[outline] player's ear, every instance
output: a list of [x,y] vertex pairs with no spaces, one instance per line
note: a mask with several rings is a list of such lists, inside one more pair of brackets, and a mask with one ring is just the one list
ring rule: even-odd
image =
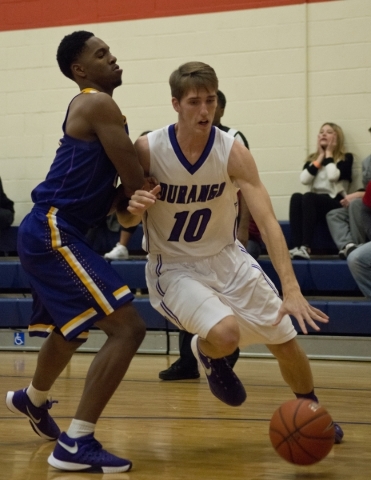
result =
[[78,77],[85,78],[86,76],[85,70],[82,64],[75,63],[71,65],[71,70],[73,75]]
[[179,112],[179,108],[180,108],[178,99],[174,97],[172,97],[172,103],[173,107],[176,112]]

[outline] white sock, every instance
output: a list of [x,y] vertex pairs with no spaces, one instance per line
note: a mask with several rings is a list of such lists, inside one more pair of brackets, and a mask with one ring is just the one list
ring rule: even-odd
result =
[[30,400],[34,406],[39,407],[45,403],[47,402],[49,391],[41,391],[34,388],[31,381],[31,383],[26,392]]
[[95,428],[95,424],[81,420],[73,419],[67,432],[67,435],[71,438],[78,438],[89,434],[94,433]]

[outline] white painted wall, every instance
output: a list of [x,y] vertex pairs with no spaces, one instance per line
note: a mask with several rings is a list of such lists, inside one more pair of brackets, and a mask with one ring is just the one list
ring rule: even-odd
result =
[[221,90],[228,96],[224,123],[241,130],[248,139],[262,178],[271,196],[278,220],[287,220],[289,200],[292,192],[304,190],[299,181],[299,173],[307,154],[315,149],[317,132],[324,121],[336,122],[344,129],[347,147],[356,157],[354,189],[360,186],[359,172],[361,160],[370,153],[371,56],[371,0],[341,0],[339,1],[211,14],[21,31],[0,32],[0,172],[7,195],[16,202],[16,226],[31,208],[30,194],[33,187],[43,179],[53,158],[61,133],[61,126],[69,100],[77,93],[77,86],[60,73],[55,58],[57,46],[64,35],[78,29],[90,30],[107,42],[124,70],[122,87],[116,90],[114,97],[128,119],[133,141],[144,130],[151,130],[175,121],[176,117],[171,105],[168,78],[171,72],[183,62],[194,60],[207,62],[214,67],[219,77]]

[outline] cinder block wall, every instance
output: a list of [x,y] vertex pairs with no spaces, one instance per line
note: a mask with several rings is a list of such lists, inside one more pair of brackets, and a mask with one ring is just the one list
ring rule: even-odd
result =
[[[55,60],[56,48],[64,35],[78,29],[90,30],[109,44],[123,70],[123,85],[115,91],[114,97],[128,119],[132,140],[136,139],[142,131],[154,129],[175,121],[177,117],[171,106],[168,79],[171,72],[181,63],[192,60],[205,61],[215,68],[220,80],[220,87],[227,96],[227,107],[223,123],[241,130],[248,139],[262,178],[271,196],[278,220],[287,220],[289,200],[292,193],[303,190],[298,177],[307,154],[315,150],[317,132],[324,121],[332,121],[341,125],[345,133],[347,149],[355,154],[353,190],[360,186],[360,162],[370,151],[371,48],[371,2],[367,0],[313,1],[303,2],[293,0],[257,1],[231,2],[231,9],[241,4],[263,7],[195,14],[123,20],[113,9],[107,22],[73,24],[73,17],[68,26],[49,26],[42,28],[19,28],[19,17],[7,18],[7,28],[0,32],[0,171],[6,193],[16,202],[16,225],[31,208],[30,192],[35,185],[43,179],[53,158],[61,133],[61,127],[68,102],[78,91],[76,85],[61,74]],[[138,8],[143,9],[154,2],[143,0]],[[21,0],[11,5],[20,7],[27,3]],[[105,5],[114,4],[114,0],[106,0]]]

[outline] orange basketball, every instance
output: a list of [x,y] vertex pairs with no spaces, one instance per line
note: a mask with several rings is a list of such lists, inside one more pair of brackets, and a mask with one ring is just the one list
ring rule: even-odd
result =
[[331,450],[334,443],[335,433],[332,418],[325,408],[319,404],[311,400],[305,399],[295,399],[282,404],[274,413],[271,419],[269,433],[271,442],[278,454],[288,462],[299,465],[311,465],[325,458]]

